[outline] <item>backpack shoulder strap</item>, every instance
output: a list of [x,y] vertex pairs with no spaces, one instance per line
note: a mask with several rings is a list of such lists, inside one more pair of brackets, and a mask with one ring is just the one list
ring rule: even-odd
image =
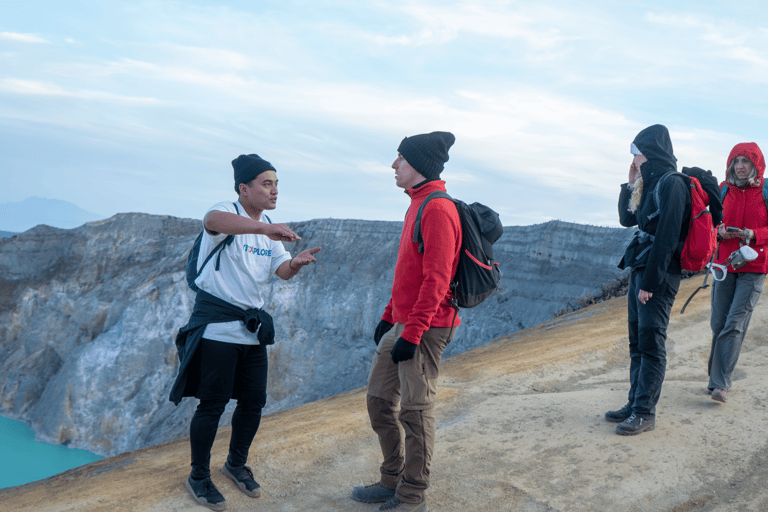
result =
[[[724,200],[729,188],[727,183],[725,182],[721,185],[720,189],[721,193],[721,201]],[[764,196],[766,192],[766,191],[764,187]]]
[[[220,242],[214,248],[208,255],[201,266],[199,270],[196,270],[195,275],[195,279],[200,275],[208,262],[216,255],[217,257],[215,268],[218,272],[220,265],[220,257],[221,253],[225,247],[231,244],[234,239],[234,235],[228,235],[225,239]],[[202,237],[203,233],[200,233],[199,237]]]
[[[210,260],[215,256],[216,256],[215,270],[218,271],[220,267],[220,263],[221,253],[226,246],[231,245],[234,239],[234,235],[227,235],[222,241],[218,243],[206,257],[199,269],[194,269],[195,274],[194,279],[198,278]],[[197,248],[198,252],[205,231],[204,227],[204,231],[199,234],[194,244]],[[241,213],[236,202],[232,203],[235,208],[238,215]]]
[[[218,271],[220,267],[220,263],[221,255],[225,247],[231,245],[234,240],[235,236],[230,234],[216,246],[206,259],[201,268],[201,272],[205,265],[211,257],[215,254],[217,255],[216,260],[215,266],[215,270]],[[235,208],[238,215],[240,215],[240,211],[238,206],[236,202],[232,202]]]
[[767,211],[768,211],[768,181],[767,183],[765,179],[763,179],[763,185],[762,192]]
[[434,198],[444,198],[453,201],[453,199],[447,192],[439,191],[431,192],[420,206],[415,221],[413,237],[413,242],[419,244],[418,252],[423,253],[424,248],[423,239],[421,233],[421,223],[422,213],[427,203]]
[[659,192],[662,182],[670,176],[675,174],[679,174],[683,177],[682,173],[678,173],[673,171],[670,171],[663,175],[657,182],[653,192],[654,201],[656,209],[653,213],[648,216],[649,221],[650,220],[659,215],[660,211],[660,192]]

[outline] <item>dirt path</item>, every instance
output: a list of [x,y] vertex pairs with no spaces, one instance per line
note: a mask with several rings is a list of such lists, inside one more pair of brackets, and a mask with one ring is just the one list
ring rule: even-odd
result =
[[[634,437],[616,436],[613,425],[603,421],[603,412],[626,403],[628,363],[624,297],[579,311],[447,360],[442,367],[437,414],[438,431],[427,503],[433,512],[466,510],[505,511],[768,511],[768,400],[768,303],[761,302],[755,311],[727,404],[717,404],[706,393],[706,362],[710,343],[708,294],[701,291],[681,317],[679,308],[702,279],[683,282],[669,330],[667,375],[658,409],[657,430]],[[367,421],[364,389],[265,417],[249,460],[263,489],[262,498],[252,500],[239,492],[215,469],[213,479],[228,499],[229,510],[274,511],[370,511],[376,507],[352,501],[350,487],[376,480],[380,453]],[[93,463],[40,482],[0,491],[0,511],[167,511],[206,510],[195,505],[182,485],[188,473],[189,443],[184,439]],[[230,429],[222,428],[214,446],[213,466],[217,468],[225,459]]]

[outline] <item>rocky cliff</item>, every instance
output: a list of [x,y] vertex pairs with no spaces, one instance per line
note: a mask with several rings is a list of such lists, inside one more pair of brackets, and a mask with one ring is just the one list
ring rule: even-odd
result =
[[[30,423],[41,441],[68,444],[104,455],[113,455],[185,436],[196,401],[187,399],[177,408],[166,399],[178,365],[173,340],[177,329],[186,322],[194,300],[183,278],[187,252],[201,226],[198,220],[139,214],[124,214],[69,230],[39,226],[11,238],[0,239],[0,414]],[[392,281],[401,223],[325,219],[290,224],[303,240],[286,246],[294,254],[310,246],[323,246],[318,262],[289,282],[272,279],[266,307],[276,319],[277,343],[270,348],[269,413],[363,386],[374,346],[370,336],[386,304]],[[504,276],[500,291],[479,307],[462,312],[463,323],[446,352],[446,357],[542,322],[620,275],[616,264],[632,231],[556,222],[507,229],[494,248]]]

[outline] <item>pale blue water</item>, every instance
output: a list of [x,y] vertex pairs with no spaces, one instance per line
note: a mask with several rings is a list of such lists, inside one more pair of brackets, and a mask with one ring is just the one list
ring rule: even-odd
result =
[[35,441],[32,429],[23,422],[0,416],[0,488],[20,485],[46,478],[73,468],[101,459],[102,457],[81,449],[72,449],[62,445],[54,445]]

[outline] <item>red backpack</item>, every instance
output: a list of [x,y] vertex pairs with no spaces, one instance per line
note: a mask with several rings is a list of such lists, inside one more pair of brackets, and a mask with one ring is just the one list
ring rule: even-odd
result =
[[699,180],[695,177],[675,172],[669,172],[660,179],[654,190],[654,197],[657,209],[659,205],[659,186],[663,180],[675,175],[690,179],[691,203],[691,214],[688,232],[681,254],[681,266],[683,270],[697,272],[705,268],[712,259],[717,247],[717,233],[713,222],[712,215],[708,207],[712,201],[720,201],[719,194],[713,198],[704,189]]

